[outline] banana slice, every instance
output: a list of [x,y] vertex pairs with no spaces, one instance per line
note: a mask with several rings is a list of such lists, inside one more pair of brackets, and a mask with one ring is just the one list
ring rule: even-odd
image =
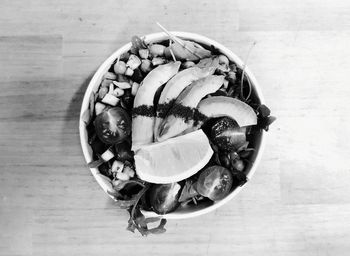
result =
[[132,119],[132,149],[134,150],[138,148],[142,145],[148,144],[153,142],[153,130],[155,118],[155,112],[153,104],[154,97],[156,92],[158,88],[164,84],[178,72],[181,62],[177,61],[178,62],[171,62],[167,64],[160,65],[151,71],[144,79],[138,90],[134,100]]
[[193,126],[193,121],[195,111],[197,106],[201,99],[207,95],[216,91],[220,88],[224,81],[224,76],[219,76],[211,75],[195,81],[189,86],[183,90],[176,100],[174,104],[168,113],[167,117],[164,119],[159,128],[159,132],[158,141],[163,141],[167,139],[178,135],[182,133],[187,129]]

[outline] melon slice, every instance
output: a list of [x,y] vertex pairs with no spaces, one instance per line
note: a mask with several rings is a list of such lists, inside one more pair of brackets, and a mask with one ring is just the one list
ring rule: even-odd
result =
[[209,118],[214,118],[218,117],[227,116],[235,120],[240,127],[255,125],[257,124],[257,116],[255,112],[252,107],[245,103],[235,98],[228,97],[224,96],[214,96],[201,100],[197,107],[198,111],[202,114]]
[[144,180],[151,183],[164,184],[176,182],[183,180],[195,174],[208,163],[213,153],[208,138],[201,129],[196,131],[161,142],[159,142],[143,146],[135,152],[134,158],[135,162],[136,172],[140,179]]

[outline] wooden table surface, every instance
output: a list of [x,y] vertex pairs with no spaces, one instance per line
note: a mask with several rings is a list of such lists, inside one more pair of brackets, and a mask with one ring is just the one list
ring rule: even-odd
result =
[[[350,68],[350,1],[275,0],[197,1],[145,1],[123,0],[92,1],[2,0],[0,14],[0,255],[258,255],[349,255],[350,245],[350,132],[350,86],[348,77]],[[251,45],[256,42],[248,63],[261,85],[267,104],[278,119],[268,132],[266,149],[256,174],[241,193],[228,204],[212,213],[194,219],[171,221],[167,224],[168,231],[163,235],[145,237],[126,231],[127,213],[117,208],[97,184],[85,164],[79,142],[78,120],[83,94],[91,77],[101,63],[115,50],[128,41],[134,33],[140,35],[159,31],[156,20],[171,30],[180,30],[200,33],[222,43],[244,58]]]

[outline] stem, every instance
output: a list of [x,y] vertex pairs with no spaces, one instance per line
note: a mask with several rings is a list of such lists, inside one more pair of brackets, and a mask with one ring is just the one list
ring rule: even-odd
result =
[[131,216],[131,218],[134,222],[135,211],[138,203],[141,198],[148,189],[149,188],[149,184],[145,184],[145,186],[143,188],[138,194],[135,199],[135,204],[134,204],[130,214]]
[[89,163],[88,162],[88,167],[91,168],[96,168],[103,164],[104,162],[105,161],[101,158],[100,158],[97,160],[93,161]]
[[202,58],[199,55],[194,52],[189,48],[186,45],[182,40],[177,37],[173,35],[158,22],[155,23],[170,37],[173,41],[178,43],[179,44],[184,48],[194,55],[199,58]]
[[249,98],[251,94],[251,84],[248,76],[247,79],[249,87],[249,92],[247,97],[245,98],[243,94],[243,84],[245,73],[245,69],[251,52],[253,48],[256,44],[256,42],[255,40],[248,51],[247,55],[245,59],[245,61],[243,65],[241,81],[240,87],[241,91],[240,91],[242,99],[244,99],[244,101],[247,101]]
[[172,49],[169,48],[169,50],[174,61],[176,62],[176,59],[174,54],[172,50]]

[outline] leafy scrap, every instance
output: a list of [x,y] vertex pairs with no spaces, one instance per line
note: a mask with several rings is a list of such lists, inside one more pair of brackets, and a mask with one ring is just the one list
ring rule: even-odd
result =
[[258,114],[257,113],[258,119],[257,126],[261,129],[265,129],[263,130],[267,131],[269,130],[269,126],[276,120],[276,117],[272,116],[270,116],[271,111],[270,110],[266,105],[262,104],[263,105],[258,106],[257,110]]

